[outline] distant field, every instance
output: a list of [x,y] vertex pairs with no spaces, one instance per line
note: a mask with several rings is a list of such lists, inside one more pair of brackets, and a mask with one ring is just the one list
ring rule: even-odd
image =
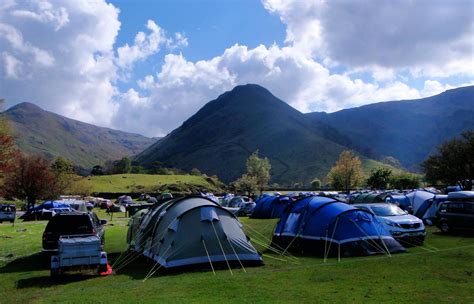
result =
[[182,183],[192,184],[197,186],[212,187],[202,176],[180,175],[159,175],[137,174],[117,174],[115,175],[110,175],[96,176],[84,178],[81,182],[92,189],[92,192],[130,192],[137,186],[151,187],[159,185]]
[[[0,224],[0,303],[50,303],[54,302],[85,303],[111,302],[116,303],[180,303],[184,302],[199,303],[280,303],[284,302],[309,303],[321,302],[338,303],[474,303],[474,236],[447,236],[439,234],[435,228],[429,228],[425,248],[410,248],[408,253],[386,256],[377,256],[357,258],[345,258],[340,262],[332,258],[326,263],[319,257],[299,257],[294,264],[256,244],[257,249],[264,252],[265,266],[234,270],[232,276],[227,269],[217,270],[215,277],[211,271],[186,272],[170,274],[158,273],[143,283],[144,278],[152,266],[148,260],[134,261],[116,274],[108,277],[98,277],[86,272],[66,274],[61,281],[50,281],[47,261],[38,254],[41,247],[41,236],[46,222],[16,223],[14,228],[9,224]],[[115,214],[106,229],[106,249],[112,264],[126,246],[125,241],[128,219],[119,214]],[[263,241],[270,237],[276,220],[258,220],[242,218],[244,227],[252,239]],[[99,211],[100,218],[106,218],[104,212]]]

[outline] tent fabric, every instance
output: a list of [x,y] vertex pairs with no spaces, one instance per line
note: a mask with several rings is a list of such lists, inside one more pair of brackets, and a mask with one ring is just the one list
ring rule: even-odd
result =
[[42,210],[44,209],[49,210],[55,208],[69,208],[70,206],[70,205],[61,201],[46,201],[41,204],[32,208],[36,211]]
[[448,195],[435,195],[435,196],[431,201],[430,199],[430,204],[422,217],[423,220],[431,220],[435,218],[436,218],[436,214],[438,210],[440,204],[445,201],[448,200]]
[[384,227],[380,221],[371,213],[354,207],[345,203],[328,197],[313,196],[298,200],[291,205],[282,216],[276,227],[273,237],[273,242],[288,249],[322,253],[330,242],[334,244],[333,249],[339,247],[341,255],[348,256],[369,255],[383,252],[385,247],[390,253],[405,251],[404,247],[399,244]]
[[169,201],[159,206],[155,206],[147,212],[136,216],[129,228],[129,236],[127,241],[131,249],[144,255],[154,260],[164,267],[169,268],[197,264],[213,263],[226,261],[253,262],[261,263],[262,259],[245,234],[242,229],[242,225],[234,215],[223,208],[217,203],[205,197],[188,197]]
[[265,195],[256,201],[255,207],[250,217],[252,218],[265,219],[276,218],[280,218],[284,211],[291,202],[290,198],[286,196],[277,196]]
[[432,193],[427,191],[421,190],[416,190],[406,195],[410,201],[412,206],[413,211],[413,215],[414,215],[422,220],[424,215],[431,205],[432,201],[432,200],[435,196],[436,195]]

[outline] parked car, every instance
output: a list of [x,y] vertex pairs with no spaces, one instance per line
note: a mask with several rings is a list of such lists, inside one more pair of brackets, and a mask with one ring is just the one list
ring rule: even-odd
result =
[[104,228],[105,220],[100,220],[94,212],[81,213],[75,212],[77,213],[58,213],[50,219],[43,234],[43,252],[56,252],[58,248],[58,241],[61,236],[73,236],[96,235],[101,241],[102,246],[105,241],[105,233]]
[[374,214],[376,217],[380,219],[384,226],[392,235],[395,239],[406,245],[421,245],[424,241],[426,234],[425,227],[422,220],[414,216],[409,214],[398,207],[397,205],[388,203],[372,203],[368,204],[355,204],[354,206],[361,209],[366,210]]
[[239,196],[232,198],[229,202],[227,208],[238,208],[238,210],[235,215],[242,216],[246,216],[252,213],[256,205],[251,199],[245,196]]
[[474,230],[474,191],[463,191],[461,192],[453,192],[448,194],[448,201],[441,203],[436,214],[436,226],[444,233],[448,233],[454,230]]
[[7,221],[12,223],[15,221],[16,213],[16,206],[13,204],[0,204],[0,223],[4,222],[2,221]]

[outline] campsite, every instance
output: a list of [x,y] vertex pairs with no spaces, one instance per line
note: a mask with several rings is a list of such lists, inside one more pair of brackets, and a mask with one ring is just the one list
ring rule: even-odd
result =
[[[474,237],[470,233],[444,234],[434,227],[428,227],[426,231],[426,242],[421,246],[408,247],[407,252],[357,257],[327,257],[296,253],[285,254],[268,246],[278,220],[241,217],[242,228],[265,262],[263,266],[250,265],[245,267],[235,264],[229,269],[225,264],[215,265],[215,270],[207,266],[195,268],[160,270],[147,278],[155,263],[143,257],[131,259],[114,267],[114,274],[106,277],[97,276],[96,272],[88,270],[70,272],[57,279],[49,277],[49,260],[41,252],[41,235],[46,225],[46,221],[18,221],[13,224],[0,224],[1,246],[0,251],[1,261],[0,272],[1,298],[14,302],[34,302],[43,303],[54,301],[73,303],[90,302],[99,299],[109,302],[129,302],[138,299],[142,302],[171,301],[212,302],[242,302],[295,301],[302,302],[327,301],[344,303],[349,302],[391,302],[394,298],[403,302],[469,302],[473,296],[472,274],[472,263],[474,244]],[[103,210],[96,210],[99,218],[109,220],[105,226],[106,234],[105,248],[111,265],[123,258],[122,254],[127,247],[127,232],[130,219],[123,213],[117,213],[112,217]]]
[[0,2],[0,304],[33,303],[467,303],[474,304],[474,0],[443,1],[401,0],[4,0]]

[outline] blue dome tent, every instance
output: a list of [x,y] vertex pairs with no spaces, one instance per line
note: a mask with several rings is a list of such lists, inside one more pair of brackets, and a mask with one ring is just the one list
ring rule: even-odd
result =
[[275,196],[265,195],[256,201],[256,205],[252,214],[251,215],[252,218],[265,219],[276,218],[280,218],[284,211],[287,207],[292,201],[289,197],[285,196]]
[[294,251],[308,252],[325,255],[354,256],[368,255],[382,253],[388,254],[405,251],[404,247],[397,242],[373,214],[367,211],[361,210],[332,198],[316,196],[312,196],[295,201],[290,207],[286,209],[276,227],[273,237],[273,242],[279,246]]

